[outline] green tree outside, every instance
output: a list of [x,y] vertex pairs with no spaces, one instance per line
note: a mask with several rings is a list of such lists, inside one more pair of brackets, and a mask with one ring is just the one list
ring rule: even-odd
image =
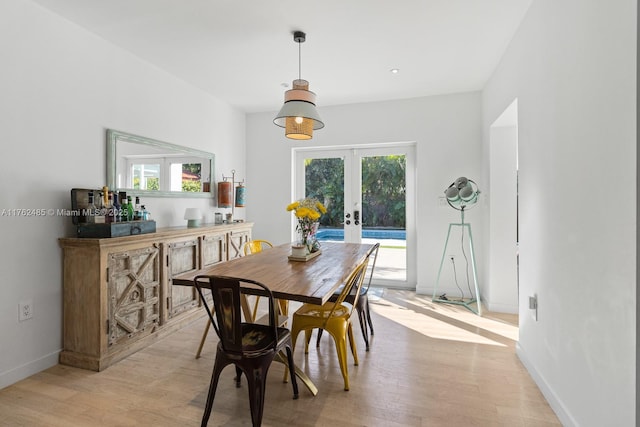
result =
[[344,205],[344,196],[343,192],[344,184],[344,165],[342,159],[334,158],[329,158],[325,159],[305,159],[305,169],[306,197],[312,197],[318,199],[325,207],[327,211],[320,219],[320,226],[336,227],[340,225],[343,219]]
[[182,191],[185,192],[200,192],[201,190],[201,182],[199,181],[187,180],[183,180],[182,183]]
[[[362,159],[362,227],[383,227],[404,229],[406,222],[406,184],[405,180],[406,164],[406,159],[404,155],[369,156]],[[325,159],[305,159],[306,197],[316,197],[327,209],[327,213],[321,217],[320,224],[326,227],[340,227],[343,221],[344,205],[344,165],[342,159],[336,158]]]
[[183,178],[185,173],[193,177],[198,179],[182,179],[182,192],[201,192],[201,171],[202,167],[201,163],[196,163],[188,164],[184,163],[182,166]]
[[[150,177],[146,178],[146,190],[159,190],[159,178],[155,177]],[[136,176],[133,180],[133,188],[136,189],[140,189],[140,177]]]
[[406,184],[405,180],[406,160],[404,155],[390,155],[388,156],[380,156],[366,157],[362,159],[362,195],[363,227],[380,227],[405,228],[406,220]]

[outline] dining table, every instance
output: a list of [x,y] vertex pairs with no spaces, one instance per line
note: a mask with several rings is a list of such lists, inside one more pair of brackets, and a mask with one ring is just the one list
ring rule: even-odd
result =
[[[172,277],[173,286],[194,286],[194,279],[199,276],[224,276],[257,281],[268,287],[279,302],[281,315],[287,316],[288,301],[321,305],[327,302],[332,295],[346,280],[355,267],[363,261],[374,244],[345,243],[341,242],[322,242],[320,253],[305,261],[291,255],[291,243],[282,244],[257,253],[209,266],[203,269],[188,272]],[[302,381],[312,394],[317,395],[317,388],[304,372],[296,366],[296,376]],[[242,309],[245,319],[250,322],[255,321],[246,298],[242,299]],[[249,285],[241,287],[243,294],[260,296],[264,292],[260,289]],[[278,360],[286,364],[286,358],[279,357]],[[203,286],[207,287],[207,281],[202,280]]]

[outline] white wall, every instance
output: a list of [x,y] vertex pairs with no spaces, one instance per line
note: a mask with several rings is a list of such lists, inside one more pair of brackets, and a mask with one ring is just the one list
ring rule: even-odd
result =
[[565,425],[594,426],[635,426],[636,294],[636,90],[636,0],[605,2],[598,0],[535,0],[483,94],[484,159],[489,160],[489,126],[514,99],[518,98],[520,235],[520,313],[528,313],[527,297],[537,292],[539,300],[539,319],[536,323],[529,315],[521,315],[518,354]]
[[[480,176],[481,132],[481,95],[477,92],[384,102],[330,107],[322,107],[319,93],[319,111],[326,125],[324,129],[314,132],[313,140],[306,142],[295,142],[284,137],[284,131],[273,124],[273,118],[277,112],[247,115],[247,201],[247,218],[255,223],[254,235],[280,244],[290,240],[291,215],[284,210],[292,200],[292,147],[313,146],[317,147],[416,141],[417,186],[417,215],[418,251],[417,292],[430,294],[433,289],[449,223],[459,221],[459,213],[449,207],[439,206],[438,201],[447,186],[460,175],[475,177]],[[474,228],[474,239],[481,243],[483,234],[481,224],[484,206],[480,206],[467,215],[470,222],[478,221],[478,229]],[[478,262],[482,265],[482,253]]]
[[493,124],[490,133],[490,188],[489,207],[490,211],[489,226],[489,278],[485,282],[485,295],[489,311],[518,313],[517,241],[517,126],[497,126]]
[[[106,128],[112,128],[216,153],[216,172],[229,174],[232,168],[243,174],[245,169],[244,133],[245,127],[244,114],[215,99],[28,1],[20,0],[3,0],[0,4],[0,55],[3,61],[0,77],[0,126],[2,137],[0,163],[0,209],[35,208],[70,208],[70,188],[102,187],[106,179]],[[0,218],[0,232],[3,237],[0,256],[3,284],[0,288],[0,388],[56,363],[62,346],[62,260],[57,238],[74,235],[70,218],[49,215],[42,217],[7,216],[6,212]],[[160,227],[184,224],[182,217],[185,206],[196,206],[212,210],[214,201],[178,199],[145,199],[145,203]],[[33,299],[34,319],[18,323],[18,302]]]

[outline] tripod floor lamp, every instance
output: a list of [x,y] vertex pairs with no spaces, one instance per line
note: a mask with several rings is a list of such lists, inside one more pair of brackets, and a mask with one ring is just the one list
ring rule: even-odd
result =
[[[446,202],[453,208],[460,211],[461,217],[460,223],[450,223],[448,230],[438,274],[434,288],[432,298],[432,302],[461,305],[478,315],[482,315],[474,249],[471,229],[471,225],[465,222],[464,216],[465,212],[477,203],[480,192],[475,182],[465,177],[459,177],[445,190]],[[470,294],[470,298],[465,298],[463,289],[458,286],[462,294],[460,298],[447,297],[445,293],[439,295],[437,290],[439,285],[450,239],[453,227],[459,227],[461,232],[461,250],[467,264],[467,284]],[[468,273],[469,262],[470,260],[475,291],[475,296],[471,289]],[[469,256],[467,256],[464,239],[465,231],[468,237],[468,243]],[[452,256],[451,260],[457,285],[457,275],[455,267],[455,263]],[[473,307],[474,303],[476,308]]]

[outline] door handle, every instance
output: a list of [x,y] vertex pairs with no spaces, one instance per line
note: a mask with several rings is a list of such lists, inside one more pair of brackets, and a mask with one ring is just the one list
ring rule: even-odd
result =
[[360,212],[357,210],[355,210],[354,213],[354,223],[355,225],[359,225],[360,223]]

